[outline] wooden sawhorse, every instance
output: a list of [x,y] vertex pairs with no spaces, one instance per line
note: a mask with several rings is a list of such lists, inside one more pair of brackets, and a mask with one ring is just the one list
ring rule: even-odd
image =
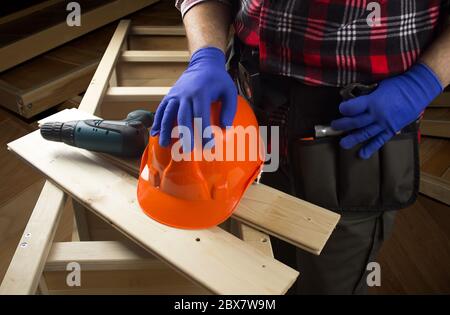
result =
[[[43,271],[63,272],[69,262],[79,262],[84,273],[102,270],[128,271],[144,270],[148,277],[146,293],[200,294],[204,293],[227,294],[284,294],[298,277],[298,272],[273,259],[268,233],[315,254],[319,255],[339,219],[339,215],[263,185],[251,185],[233,215],[242,240],[218,227],[197,231],[179,230],[162,225],[148,218],[139,208],[136,201],[137,160],[123,160],[70,147],[63,144],[46,142],[37,131],[9,144],[9,149],[43,173],[48,179],[43,189],[0,289],[0,294],[34,294],[39,286],[43,294],[48,290],[42,276]],[[186,51],[138,51],[128,50],[127,38],[129,33],[141,36],[158,34],[179,36],[184,33],[180,27],[130,27],[130,21],[123,20],[119,24],[80,105],[79,109],[65,110],[46,119],[63,121],[91,118],[100,113],[100,105],[109,102],[158,102],[167,92],[169,87],[118,86],[118,62],[162,63],[187,62],[190,54]],[[81,242],[53,243],[53,238],[68,194],[73,198],[76,221]],[[138,246],[111,241],[89,242],[88,210],[119,231]],[[107,293],[108,279],[103,279],[106,289],[97,291],[79,291],[83,293]],[[129,292],[143,293],[137,289]]]

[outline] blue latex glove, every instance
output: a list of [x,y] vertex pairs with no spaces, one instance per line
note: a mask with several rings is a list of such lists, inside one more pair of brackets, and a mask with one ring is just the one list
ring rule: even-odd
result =
[[[160,133],[159,142],[161,146],[167,146],[170,142],[172,129],[177,121],[179,126],[186,126],[191,131],[191,139],[183,139],[183,151],[186,152],[193,147],[194,140],[193,123],[194,118],[202,118],[202,135],[205,128],[210,125],[210,119],[211,103],[220,100],[222,104],[220,118],[221,127],[231,126],[236,112],[237,92],[235,85],[225,68],[226,59],[224,54],[219,48],[212,47],[198,49],[192,56],[189,64],[186,70],[164,98],[157,109],[151,132],[152,137]],[[188,142],[187,144],[186,140],[190,140],[190,147]]]
[[343,117],[332,122],[331,127],[337,130],[350,131],[348,135],[341,139],[340,144],[344,149],[350,149],[360,143],[367,142],[361,149],[359,153],[361,158],[368,159],[399,131],[406,126],[416,120],[428,104],[443,91],[443,87],[436,75],[429,67],[423,64],[415,64],[410,70],[399,76],[383,80],[375,91],[368,95],[361,96],[341,103],[339,109]]

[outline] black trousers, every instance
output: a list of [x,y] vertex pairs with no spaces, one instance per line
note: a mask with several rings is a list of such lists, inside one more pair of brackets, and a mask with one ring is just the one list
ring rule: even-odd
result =
[[[300,274],[297,282],[290,290],[289,294],[364,294],[367,290],[367,267],[370,262],[376,262],[376,256],[383,242],[389,235],[394,223],[395,211],[384,212],[378,211],[367,212],[363,211],[343,211],[338,225],[322,252],[320,256],[313,255],[273,237],[271,238],[275,256],[279,260],[298,270]],[[291,152],[295,149],[296,139],[304,134],[316,124],[328,124],[339,115],[338,106],[342,100],[338,89],[325,87],[310,87],[302,84],[292,79],[268,75],[262,75],[261,80],[262,105],[254,109],[261,125],[275,125],[280,126],[280,146],[281,159],[279,169],[273,173],[263,173],[261,182],[295,196],[305,199],[295,182],[299,180],[292,167],[293,162]]]
[[[376,258],[383,242],[389,235],[392,230],[396,213],[394,210],[385,212],[341,212],[341,219],[324,248],[320,256],[316,256],[276,238],[271,236],[271,240],[275,258],[299,271],[300,275],[297,281],[289,291],[289,294],[365,294],[367,290],[366,278],[368,274],[367,267],[370,262],[376,262]],[[275,173],[267,173],[263,174],[262,182],[277,189],[284,190],[291,179],[280,170]]]

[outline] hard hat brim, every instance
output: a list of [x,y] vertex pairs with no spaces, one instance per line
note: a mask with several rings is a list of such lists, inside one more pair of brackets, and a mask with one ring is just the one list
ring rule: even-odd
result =
[[144,179],[140,178],[138,184],[138,201],[143,211],[151,218],[163,224],[174,227],[184,229],[206,229],[217,225],[223,222],[231,216],[239,202],[240,198],[231,198],[228,200],[219,202],[212,200],[204,200],[200,201],[179,199],[166,193],[162,192],[157,188],[149,186]]

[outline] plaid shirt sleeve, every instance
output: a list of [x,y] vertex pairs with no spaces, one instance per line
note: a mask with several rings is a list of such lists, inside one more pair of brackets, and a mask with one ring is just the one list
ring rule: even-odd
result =
[[[201,3],[203,2],[210,1],[212,0],[176,0],[175,3],[176,8],[181,12],[183,18],[187,11],[189,10],[196,5]],[[231,6],[232,5],[231,1],[233,0],[214,0]]]

